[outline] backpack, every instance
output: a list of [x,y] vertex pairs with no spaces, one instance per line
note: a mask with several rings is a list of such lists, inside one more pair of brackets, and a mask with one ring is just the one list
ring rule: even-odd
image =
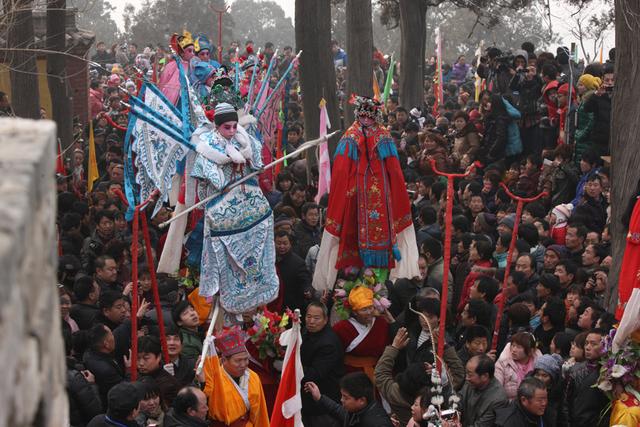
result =
[[521,112],[508,101],[506,99],[502,98],[506,111],[511,119],[507,127],[507,143],[505,149],[505,154],[508,158],[519,154],[523,151],[523,147],[517,122],[515,122],[521,118]]

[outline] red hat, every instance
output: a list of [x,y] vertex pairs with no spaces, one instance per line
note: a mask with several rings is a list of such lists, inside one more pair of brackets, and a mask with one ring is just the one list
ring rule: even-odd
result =
[[245,344],[246,340],[245,333],[237,326],[224,330],[216,339],[216,345],[220,353],[225,357],[229,357],[236,354],[247,351]]

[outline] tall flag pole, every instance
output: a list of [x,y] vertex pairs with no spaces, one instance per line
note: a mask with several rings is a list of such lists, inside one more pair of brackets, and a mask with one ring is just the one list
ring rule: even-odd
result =
[[[320,144],[319,149],[319,174],[318,191],[316,197],[316,203],[319,203],[321,197],[325,194],[329,192],[331,180],[331,171],[330,158],[328,150],[328,141],[327,141]],[[320,126],[319,135],[321,138],[327,135],[327,131],[331,126],[326,106],[326,102],[324,98],[322,98],[319,105],[320,111]]]
[[89,157],[88,162],[87,185],[88,191],[91,192],[93,187],[94,182],[99,178],[99,174],[98,169],[96,158],[96,153],[94,135],[93,124],[93,120],[89,120]]
[[374,98],[376,101],[380,101],[381,100],[381,96],[380,89],[377,79],[375,71],[373,71],[373,90]]
[[441,40],[441,36],[440,29],[438,26],[435,30],[436,38],[436,74],[434,84],[434,90],[435,100],[432,112],[435,117],[439,106],[443,103],[442,70],[442,59]]

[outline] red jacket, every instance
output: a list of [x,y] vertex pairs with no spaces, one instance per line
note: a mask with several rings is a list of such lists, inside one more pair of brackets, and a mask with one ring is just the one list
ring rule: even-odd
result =
[[476,262],[472,267],[471,271],[465,280],[463,286],[460,302],[458,306],[458,313],[462,312],[469,299],[470,289],[474,282],[479,278],[483,276],[489,276],[484,272],[480,270],[492,268],[492,262],[488,261],[481,260]]

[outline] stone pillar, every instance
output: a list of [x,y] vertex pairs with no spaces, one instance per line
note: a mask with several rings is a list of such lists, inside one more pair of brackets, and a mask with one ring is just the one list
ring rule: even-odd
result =
[[0,385],[0,427],[53,426],[68,426],[68,406],[65,388],[66,372],[56,276],[57,263],[55,167],[56,128],[54,122],[17,119],[0,119],[0,358],[1,364]]

